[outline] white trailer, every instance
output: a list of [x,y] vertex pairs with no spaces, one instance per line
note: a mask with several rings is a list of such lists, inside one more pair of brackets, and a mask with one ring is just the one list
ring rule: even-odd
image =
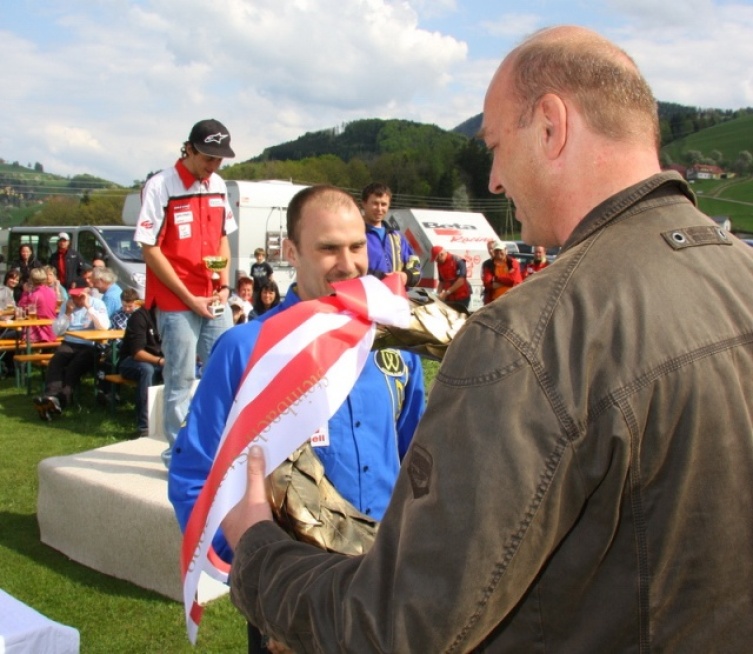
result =
[[[286,226],[286,212],[288,204],[292,197],[305,186],[279,180],[257,181],[239,181],[232,180],[226,181],[229,202],[238,224],[238,230],[229,235],[231,254],[229,279],[235,281],[242,275],[248,275],[254,259],[253,253],[256,248],[264,248],[267,253],[267,259],[274,271],[273,278],[280,288],[280,292],[283,296],[294,279],[294,269],[283,259],[282,242],[287,235]],[[140,193],[132,193],[127,196],[124,206],[122,219],[125,224],[136,224],[141,204]]]
[[[468,279],[473,290],[470,306],[471,312],[482,305],[483,291],[481,277],[482,264],[489,256],[487,246],[488,240],[498,240],[498,236],[482,213],[421,209],[395,209],[390,212],[387,221],[393,226],[403,232],[421,261],[421,279],[418,286],[435,290],[438,282],[436,265],[430,260],[432,246],[440,245],[449,252],[464,259],[466,263]],[[507,243],[509,249],[514,252],[518,249],[516,243]]]

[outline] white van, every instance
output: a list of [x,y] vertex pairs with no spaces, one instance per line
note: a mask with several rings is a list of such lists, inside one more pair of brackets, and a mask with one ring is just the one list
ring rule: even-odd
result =
[[0,269],[2,275],[18,256],[20,244],[28,244],[32,247],[35,257],[45,264],[49,263],[51,257],[57,249],[58,235],[63,231],[71,236],[71,248],[78,251],[87,263],[91,264],[95,258],[104,259],[106,266],[116,272],[120,288],[134,288],[144,298],[146,275],[146,268],[140,248],[133,240],[135,227],[122,225],[116,226],[84,225],[80,226],[15,226],[7,230],[7,249],[4,247],[5,261]]

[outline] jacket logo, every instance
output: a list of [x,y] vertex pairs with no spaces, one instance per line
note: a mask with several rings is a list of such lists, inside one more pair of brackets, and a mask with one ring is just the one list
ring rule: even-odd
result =
[[223,140],[229,137],[229,134],[215,133],[217,134],[208,135],[204,140],[205,143],[214,143],[221,144]]
[[400,352],[394,349],[383,349],[377,350],[375,354],[375,362],[378,368],[383,374],[394,377],[401,377],[407,373],[407,367],[403,358]]
[[430,482],[433,464],[433,459],[429,452],[421,446],[414,444],[411,450],[410,459],[408,466],[408,474],[412,487],[414,499],[418,499],[428,494],[430,490]]

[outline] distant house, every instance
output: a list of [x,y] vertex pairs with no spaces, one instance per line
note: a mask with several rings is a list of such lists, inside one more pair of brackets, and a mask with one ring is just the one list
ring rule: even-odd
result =
[[682,177],[687,179],[687,167],[681,164],[676,164],[674,163],[664,167],[664,170],[670,171],[674,171],[680,174]]
[[690,167],[686,169],[686,180],[717,179],[721,179],[724,172],[719,166],[704,164],[694,164]]

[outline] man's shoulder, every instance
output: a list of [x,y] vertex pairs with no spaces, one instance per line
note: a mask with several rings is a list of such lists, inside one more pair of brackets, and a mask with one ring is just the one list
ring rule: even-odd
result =
[[142,201],[146,196],[150,195],[166,193],[170,195],[180,193],[184,187],[175,164],[162,170],[151,176],[145,183],[142,189]]

